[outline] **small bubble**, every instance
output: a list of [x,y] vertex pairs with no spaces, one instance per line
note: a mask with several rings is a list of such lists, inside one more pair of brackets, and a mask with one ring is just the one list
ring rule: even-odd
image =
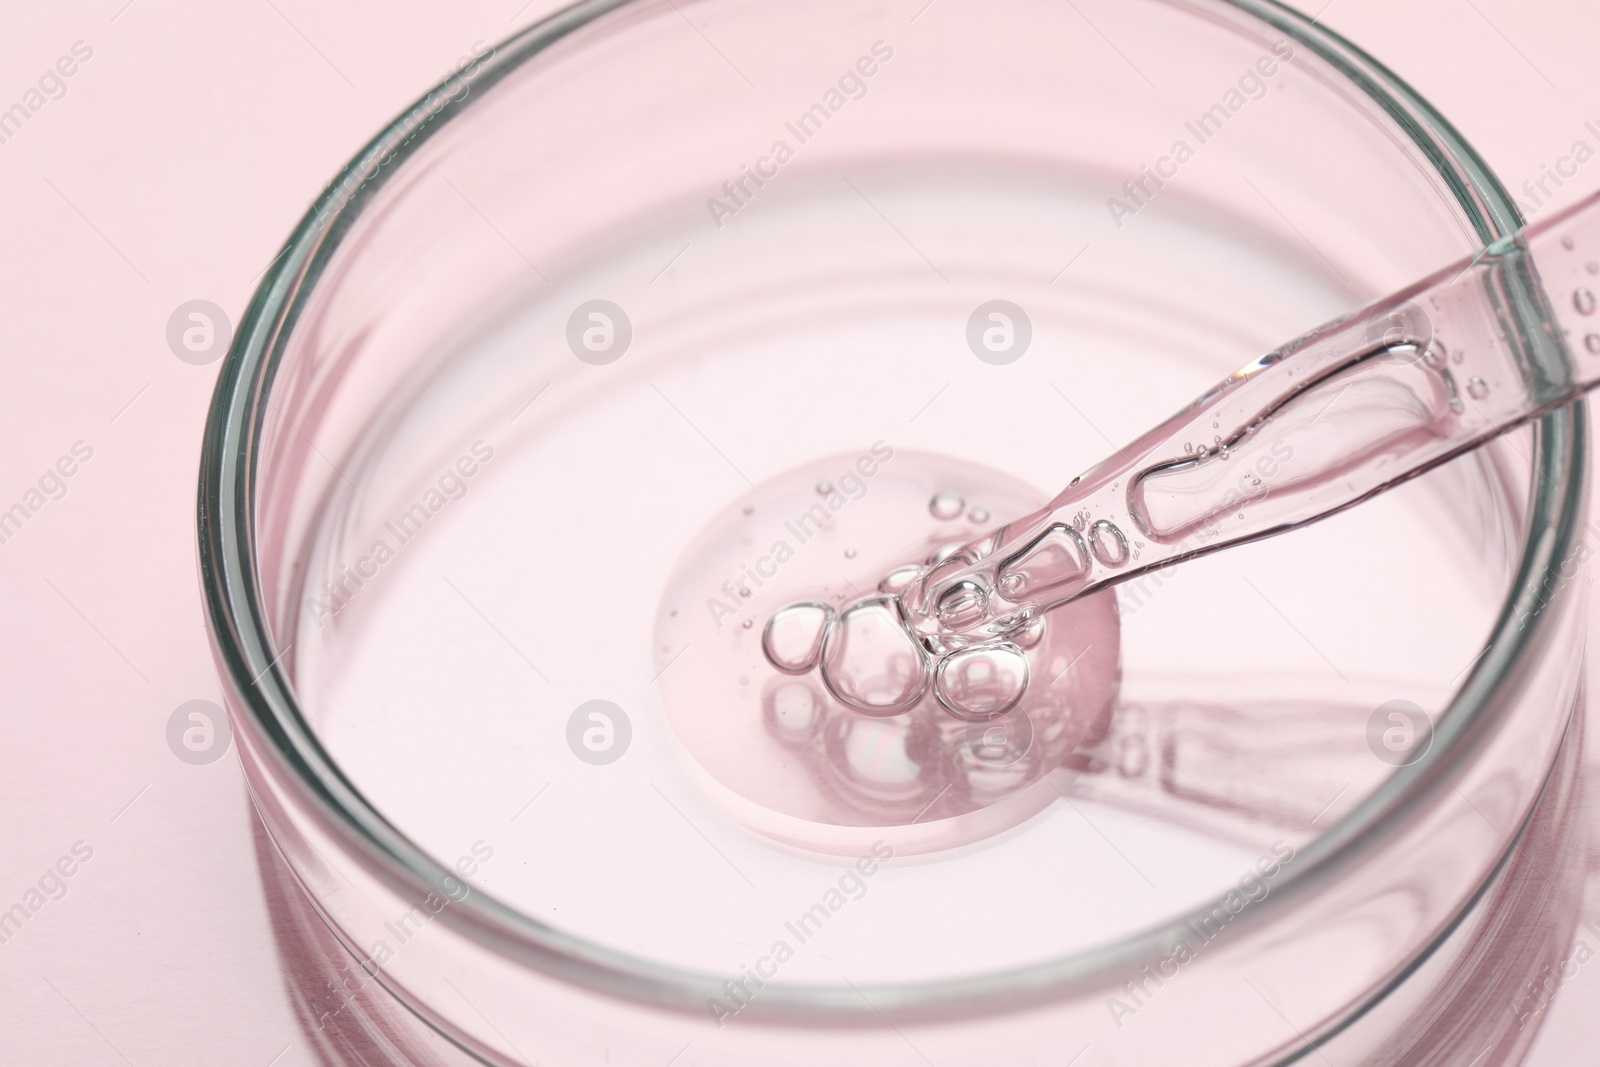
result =
[[1422,358],[1425,365],[1431,369],[1438,370],[1445,366],[1448,358],[1448,350],[1442,342],[1435,337],[1424,350]]
[[1590,315],[1595,312],[1597,305],[1596,297],[1591,291],[1585,288],[1580,288],[1574,292],[1573,303],[1576,310],[1583,315]]
[[880,581],[879,590],[886,593],[898,593],[909,587],[911,583],[920,577],[922,572],[920,568],[914,565],[905,565],[891,571]]
[[749,629],[753,627],[753,620],[747,618],[742,625],[744,629]]
[[739,589],[740,596],[744,598],[749,598],[753,595],[751,590],[741,586]]
[[1472,398],[1480,400],[1486,397],[1489,393],[1489,386],[1481,377],[1473,376],[1468,379],[1467,386],[1467,391]]
[[1600,274],[1600,261],[1591,261],[1586,264],[1586,271],[1591,274]]
[[980,507],[974,507],[968,511],[968,517],[971,522],[980,524],[988,522],[990,518],[990,514],[987,509]]
[[818,482],[815,488],[816,492],[819,496],[826,496],[831,494],[834,490],[833,484],[827,480],[823,480]]
[[753,515],[755,508],[751,505],[745,505],[742,509],[743,515],[748,516]]
[[677,609],[671,609],[668,613],[669,617],[676,617],[678,613]]
[[1576,242],[1574,238],[1570,236],[1564,236],[1561,241],[1562,247],[1567,250],[1574,250]]
[[1452,352],[1450,357],[1452,362],[1459,364],[1464,361],[1464,352],[1460,350],[1456,350]]
[[848,548],[843,551],[846,559],[855,559],[857,555],[857,550],[854,548]]
[[1193,454],[1194,450],[1194,445],[1191,443],[1185,443],[1185,452],[1189,454]]
[[1464,411],[1464,403],[1459,396],[1452,396],[1449,401],[1449,405],[1453,413],[1459,414]]
[[1600,354],[1600,333],[1589,333],[1585,338],[1585,345],[1590,353]]
[[930,501],[929,508],[930,512],[934,517],[943,521],[949,521],[960,517],[965,510],[965,501],[960,495],[952,492],[939,492]]

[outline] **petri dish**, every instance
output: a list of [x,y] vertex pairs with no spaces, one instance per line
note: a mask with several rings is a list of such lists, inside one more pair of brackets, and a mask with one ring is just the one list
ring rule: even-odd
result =
[[[304,894],[283,934],[362,988],[357,1009],[307,995],[307,1027],[363,1016],[393,1059],[435,1062],[442,1042],[484,1062],[1062,1062],[1247,1064],[1411,1046],[1516,1063],[1533,1033],[1482,1010],[1564,951],[1576,902],[1532,892],[1520,845],[1568,840],[1583,589],[1562,578],[1582,516],[1584,418],[1574,408],[1316,526],[1131,582],[1053,622],[1028,660],[1041,694],[995,722],[959,722],[923,698],[909,712],[869,717],[760,656],[767,620],[797,595],[823,603],[1043,502],[1072,476],[1240,364],[1515,228],[1516,213],[1491,173],[1427,105],[1348,43],[1270,4],[1149,2],[1083,10],[1024,0],[983,6],[710,0],[580,4],[502,43],[406,111],[331,182],[260,286],[224,366],[206,435],[199,539],[210,620],[252,795],[273,848],[268,881]],[[1508,926],[1534,930],[1490,991],[1465,980],[1472,960],[1502,948]],[[1508,309],[1514,329],[1541,329],[1532,309]]]

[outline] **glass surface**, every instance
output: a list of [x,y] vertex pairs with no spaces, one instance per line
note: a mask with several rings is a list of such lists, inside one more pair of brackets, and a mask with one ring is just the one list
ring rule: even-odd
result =
[[[1017,0],[977,8],[733,2],[585,4],[512,40],[386,132],[334,183],[263,284],[218,387],[202,484],[202,553],[215,633],[257,807],[310,901],[376,982],[486,1061],[752,1063],[1065,1061],[1090,1046],[1100,1062],[1284,1062],[1314,1039],[1346,1061],[1425,1032],[1432,1048],[1491,1044],[1508,1064],[1527,1046],[1513,1018],[1434,1033],[1423,1022],[1465,1009],[1450,958],[1490,943],[1539,792],[1554,836],[1565,823],[1560,750],[1577,690],[1580,590],[1561,579],[1581,510],[1582,417],[1567,410],[1324,523],[1119,586],[1042,644],[1035,669],[1062,669],[1071,698],[1034,709],[1026,750],[928,713],[864,718],[766,667],[757,645],[773,603],[739,590],[776,540],[794,539],[771,595],[868,575],[909,546],[933,547],[1044,504],[1061,485],[1251,357],[1474,251],[1515,223],[1491,179],[1444,127],[1348,47],[1272,8],[1146,3],[1084,7]],[[1032,336],[1018,359],[997,361],[980,328],[997,299],[1023,310]],[[1380,745],[1395,700],[1425,714],[1432,742],[1414,761]],[[820,500],[831,516],[825,533],[786,532]],[[1535,308],[1515,307],[1513,326],[1536,332]],[[1553,930],[1570,902],[1540,901]]]

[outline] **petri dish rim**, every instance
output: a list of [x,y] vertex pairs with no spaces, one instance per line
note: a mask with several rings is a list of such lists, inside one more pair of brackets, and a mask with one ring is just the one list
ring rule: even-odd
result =
[[[367,800],[318,741],[283,671],[262,602],[254,550],[256,467],[270,391],[288,340],[324,270],[374,195],[421,145],[496,84],[570,34],[621,8],[646,6],[650,0],[581,0],[512,36],[476,67],[432,88],[360,150],[309,208],[251,298],[218,376],[202,443],[197,516],[200,577],[215,654],[237,714],[246,715],[267,743],[266,757],[327,830],[385,884],[412,900],[447,887],[453,873],[407,837]],[[1540,612],[1532,626],[1518,627],[1518,605],[1537,603],[1541,588],[1572,549],[1582,515],[1587,429],[1586,411],[1578,405],[1546,415],[1536,425],[1528,537],[1485,653],[1471,668],[1442,716],[1428,756],[1396,773],[1336,824],[1308,844],[1266,904],[1240,919],[1257,927],[1373,853],[1392,829],[1428,803],[1485,742],[1520,663],[1538,654],[1539,637],[1556,612]],[[882,1009],[962,1014],[1010,1010],[1111,982],[1164,948],[1185,923],[1221,904],[1220,899],[1108,945],[1026,966],[942,981],[859,987],[770,983],[763,993],[760,1015],[842,1024],[879,1022]],[[1523,220],[1498,179],[1452,126],[1409,86],[1358,47],[1274,0],[1213,0],[1305,46],[1380,108],[1424,158],[1479,241],[1487,245],[1515,233]],[[698,1011],[721,990],[721,976],[681,969],[608,948],[538,922],[479,890],[440,917],[449,927],[492,953],[508,956],[559,979],[660,1007]],[[1542,328],[1548,319],[1536,280],[1517,290],[1510,310],[1536,361],[1564,359],[1557,336]],[[1460,904],[1458,919],[1486,891],[1519,845],[1526,819],[1481,882]],[[1398,982],[1450,934],[1448,928],[1402,969]],[[1340,1029],[1387,993],[1387,986],[1345,1015]]]

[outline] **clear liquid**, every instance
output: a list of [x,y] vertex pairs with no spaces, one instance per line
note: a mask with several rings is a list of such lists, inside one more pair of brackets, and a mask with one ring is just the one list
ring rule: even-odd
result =
[[[798,675],[815,669],[836,699],[861,714],[890,715],[907,708],[929,687],[950,716],[976,722],[998,719],[1019,704],[1030,683],[1023,646],[1059,608],[1130,577],[1232,545],[1296,528],[1369,498],[1579,396],[1600,383],[1600,366],[1577,364],[1575,353],[1594,353],[1590,323],[1599,305],[1586,280],[1600,264],[1600,196],[1346,319],[1331,323],[1242,368],[1180,413],[1071,483],[1046,507],[925,560],[916,575],[902,575],[815,622],[810,655],[793,659],[769,642],[767,657],[778,668]],[[879,678],[885,661],[897,664],[893,687],[859,685],[858,679]],[[936,514],[952,494],[940,492],[929,504]],[[1520,322],[1509,311],[1521,302],[1531,309]]]
[[[363,495],[329,516],[311,590],[357,560],[480,437],[494,458],[322,626],[306,612],[294,678],[322,739],[356,785],[408,835],[448,862],[482,839],[496,850],[474,880],[506,904],[572,933],[658,959],[735,974],[880,839],[897,855],[785,974],[784,981],[878,981],[975,973],[1098,945],[1223,891],[1278,836],[1297,843],[1326,826],[1393,769],[1370,755],[1363,736],[1370,709],[1391,698],[1442,707],[1450,679],[1478,653],[1504,585],[1488,535],[1511,544],[1493,470],[1472,459],[1316,527],[1081,598],[1028,654],[1030,691],[1053,678],[1093,632],[1106,640],[1059,677],[1063,712],[1039,715],[1029,696],[992,723],[953,718],[930,690],[914,710],[875,718],[844,707],[817,678],[775,670],[760,651],[765,619],[797,596],[839,606],[890,575],[1050,502],[1049,491],[1131,433],[1192,396],[1236,361],[1345,306],[1336,285],[1275,249],[1239,244],[1228,221],[1141,214],[1141,233],[1097,265],[1091,255],[1051,288],[1078,231],[1101,220],[1099,190],[968,175],[932,188],[922,172],[906,190],[883,178],[862,186],[941,265],[1001,247],[979,281],[943,283],[892,234],[817,221],[856,218],[860,200],[842,183],[780,199],[719,247],[699,245],[652,288],[645,284],[691,240],[701,220],[629,246],[555,294],[539,291],[449,357],[418,409],[393,425],[370,465],[345,469]],[[572,307],[629,284],[657,303],[628,305],[636,323],[673,323],[668,340],[639,329],[629,356],[606,368],[576,361],[561,340]],[[991,297],[994,271],[1016,282],[1037,323],[1036,351],[1008,368],[979,363],[960,340],[970,308]],[[896,455],[764,588],[742,577],[830,483],[850,500],[843,474],[881,438]],[[570,718],[592,700],[610,701],[631,719],[631,746],[611,764],[586,763],[569,745]],[[1283,739],[1319,752],[1336,783],[1279,760]],[[1035,739],[1004,727],[1028,711]],[[707,600],[738,608],[717,627]],[[1242,777],[1254,790],[1241,797],[1220,783]],[[1207,631],[1221,613],[1237,639]],[[1098,432],[1061,399],[1092,413]]]

